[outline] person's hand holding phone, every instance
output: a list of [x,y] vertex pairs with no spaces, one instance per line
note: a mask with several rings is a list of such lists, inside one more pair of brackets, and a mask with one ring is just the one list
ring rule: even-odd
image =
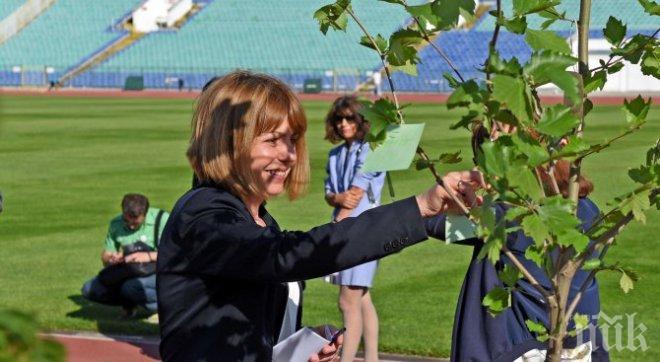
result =
[[316,354],[309,357],[309,362],[330,362],[339,361],[340,359],[341,346],[343,345],[343,333],[345,332],[345,328],[337,329],[330,325],[325,325],[314,328],[317,333],[330,341],[331,342],[326,345]]

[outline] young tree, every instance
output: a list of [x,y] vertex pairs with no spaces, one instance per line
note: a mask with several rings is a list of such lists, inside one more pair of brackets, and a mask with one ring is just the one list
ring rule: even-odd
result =
[[[603,271],[621,272],[620,287],[628,293],[637,277],[635,273],[618,263],[608,263],[603,259],[619,233],[633,220],[645,222],[645,210],[660,209],[660,139],[647,151],[645,163],[629,170],[628,175],[638,187],[610,201],[611,208],[601,214],[589,229],[583,230],[576,214],[582,161],[598,152],[605,152],[615,142],[640,129],[645,122],[652,102],[639,96],[623,103],[625,126],[619,135],[601,143],[589,144],[582,138],[586,115],[594,108],[588,94],[604,87],[608,76],[621,70],[626,63],[639,64],[644,75],[660,78],[658,29],[652,35],[636,34],[629,36],[623,22],[611,15],[602,33],[612,46],[609,59],[592,68],[588,64],[589,27],[591,0],[580,0],[579,19],[572,19],[557,10],[562,0],[513,0],[513,16],[505,17],[500,0],[489,14],[497,19],[489,46],[489,53],[481,68],[486,80],[465,79],[443,51],[431,41],[437,33],[458,27],[460,16],[469,21],[473,18],[476,5],[474,0],[436,0],[420,5],[411,6],[404,0],[380,0],[404,8],[412,19],[410,25],[396,31],[387,38],[369,33],[348,0],[338,0],[317,10],[314,15],[324,35],[329,29],[345,31],[350,17],[364,33],[361,44],[375,51],[381,60],[391,92],[391,100],[385,98],[366,103],[364,111],[372,126],[368,138],[375,146],[387,141],[387,125],[405,123],[391,74],[396,70],[416,75],[419,58],[416,50],[426,43],[448,64],[454,73],[444,75],[454,90],[447,102],[447,107],[465,109],[465,114],[452,128],[483,126],[490,132],[504,124],[515,126],[516,132],[485,142],[476,160],[477,166],[490,186],[484,193],[484,204],[462,206],[463,212],[478,225],[478,235],[485,241],[480,256],[496,264],[501,253],[506,255],[514,267],[506,266],[499,274],[503,286],[491,290],[482,301],[492,314],[498,314],[510,305],[510,296],[522,276],[539,291],[548,306],[549,328],[534,321],[526,321],[527,326],[538,338],[549,342],[548,360],[559,362],[565,336],[576,334],[587,322],[586,316],[576,315],[575,310],[583,292],[597,273]],[[535,242],[524,255],[544,270],[551,283],[551,288],[543,287],[506,246],[507,235],[520,229]],[[505,60],[497,50],[498,37],[502,27],[513,33],[522,34],[533,53],[524,65],[516,57]],[[574,57],[566,40],[547,28],[557,21],[571,22],[578,27],[578,58]],[[458,154],[445,154],[433,160],[418,146],[418,169],[428,168],[440,185],[442,181],[435,164],[457,162]],[[541,103],[538,88],[551,82],[563,92],[566,104],[546,106]],[[570,176],[567,194],[562,194],[554,177],[554,167],[561,159],[570,162]],[[575,274],[579,269],[591,271],[578,294],[569,302],[569,291]],[[638,0],[649,16],[660,16],[660,5],[650,0]],[[538,30],[529,28],[527,20],[534,15],[546,19]],[[505,218],[496,218],[493,204],[507,205]],[[571,71],[577,65],[578,72]]]

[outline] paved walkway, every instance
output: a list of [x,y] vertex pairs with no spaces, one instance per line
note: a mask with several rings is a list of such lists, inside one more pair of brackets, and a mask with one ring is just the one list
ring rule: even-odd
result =
[[[128,336],[109,336],[91,333],[79,333],[73,334],[53,333],[46,335],[54,338],[65,346],[69,362],[86,362],[90,361],[101,362],[142,362],[159,361],[158,345],[159,340],[155,338]],[[385,362],[445,362],[449,360],[442,359],[408,356],[382,354],[380,361]],[[360,357],[356,361],[363,361]]]

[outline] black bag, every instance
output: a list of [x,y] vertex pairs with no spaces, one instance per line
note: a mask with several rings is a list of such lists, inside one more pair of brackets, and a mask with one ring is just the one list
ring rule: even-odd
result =
[[[156,273],[156,262],[134,263],[123,263],[110,265],[101,270],[97,277],[98,281],[104,285],[110,287],[115,287],[119,286],[125,281],[129,279],[149,276]],[[125,246],[123,248],[123,255],[126,256],[138,252],[150,252],[155,250],[143,242],[139,241]],[[154,233],[154,237],[155,245],[158,245],[160,224],[163,213],[161,209],[156,218]]]

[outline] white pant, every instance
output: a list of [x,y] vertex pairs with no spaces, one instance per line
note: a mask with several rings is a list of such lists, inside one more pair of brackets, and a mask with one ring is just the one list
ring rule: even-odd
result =
[[[591,362],[591,357],[592,347],[591,342],[587,342],[572,349],[564,349],[561,354],[561,358],[562,362]],[[534,349],[525,353],[513,362],[541,362],[545,361],[547,351],[545,350]]]

